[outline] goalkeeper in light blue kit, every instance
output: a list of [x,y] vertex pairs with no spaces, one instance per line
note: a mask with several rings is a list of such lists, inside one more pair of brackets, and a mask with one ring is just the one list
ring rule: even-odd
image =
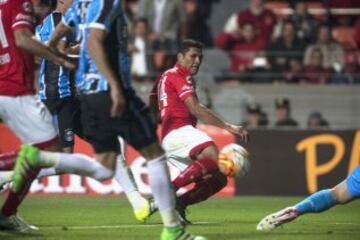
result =
[[338,204],[345,204],[357,198],[360,198],[360,166],[357,166],[349,176],[343,181],[331,189],[327,189],[316,192],[294,206],[285,208],[275,213],[269,215],[262,219],[257,226],[257,230],[264,231],[268,230],[272,230],[281,225],[292,221],[304,214],[311,213],[319,213],[327,210]]

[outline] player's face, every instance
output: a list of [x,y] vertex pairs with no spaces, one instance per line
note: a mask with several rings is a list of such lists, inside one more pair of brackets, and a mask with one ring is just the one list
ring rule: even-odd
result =
[[190,71],[192,75],[195,75],[198,71],[202,61],[203,56],[202,54],[202,50],[198,48],[190,48],[185,54],[179,53],[178,58],[178,63]]

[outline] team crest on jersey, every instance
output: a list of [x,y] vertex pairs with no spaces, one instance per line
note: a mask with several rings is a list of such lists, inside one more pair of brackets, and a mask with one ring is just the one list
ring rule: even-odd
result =
[[24,2],[23,5],[22,5],[25,12],[32,13],[33,11],[33,6],[31,2]]
[[74,131],[73,133],[72,129],[66,129],[64,135],[64,137],[65,141],[70,142],[74,140]]
[[194,90],[192,89],[194,88],[190,85],[185,85],[182,87],[182,91]]

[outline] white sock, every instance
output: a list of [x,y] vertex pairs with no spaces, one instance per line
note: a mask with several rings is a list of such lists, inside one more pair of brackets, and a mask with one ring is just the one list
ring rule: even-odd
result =
[[59,173],[58,174],[55,168],[42,168],[39,173],[37,177],[38,178],[46,177],[47,176],[51,176],[58,175]]
[[87,176],[91,177],[99,181],[102,181],[113,177],[114,171],[104,166],[95,160],[83,154],[78,154],[58,153],[42,151],[40,153],[40,165],[44,167],[54,167],[58,171],[64,173],[68,173],[80,175]]
[[117,163],[117,167],[115,173],[115,178],[119,184],[120,184],[123,189],[126,196],[132,206],[133,210],[138,210],[142,207],[147,203],[147,201],[139,192],[132,173],[130,168],[128,166],[125,158],[123,154],[118,155]]
[[175,211],[175,193],[172,184],[171,184],[169,171],[166,163],[166,159],[165,155],[161,156],[161,157],[148,161],[147,165],[148,167],[149,183],[156,203],[157,203],[162,220],[165,226],[170,227],[178,226],[179,222],[178,217]]
[[1,186],[7,183],[12,181],[13,171],[0,171],[0,186]]

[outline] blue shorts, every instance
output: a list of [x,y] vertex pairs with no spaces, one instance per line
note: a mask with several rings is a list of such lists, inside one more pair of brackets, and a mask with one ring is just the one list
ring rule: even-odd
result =
[[348,177],[346,180],[347,187],[350,194],[355,198],[360,198],[360,166],[357,166],[353,171]]

